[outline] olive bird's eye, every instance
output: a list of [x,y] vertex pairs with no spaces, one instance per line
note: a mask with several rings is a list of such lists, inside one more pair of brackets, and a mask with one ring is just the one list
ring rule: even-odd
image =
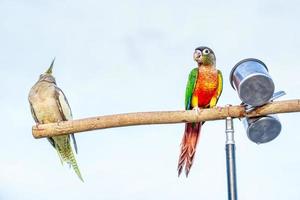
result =
[[210,50],[208,49],[204,49],[203,52],[204,55],[206,55],[210,53]]

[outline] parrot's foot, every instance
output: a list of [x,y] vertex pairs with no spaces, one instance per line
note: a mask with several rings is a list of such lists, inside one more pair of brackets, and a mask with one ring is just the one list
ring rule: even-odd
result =
[[199,107],[194,107],[193,109],[196,113],[198,116],[200,114],[200,110],[201,111]]
[[223,109],[224,108],[220,106],[216,106],[217,109],[220,113]]

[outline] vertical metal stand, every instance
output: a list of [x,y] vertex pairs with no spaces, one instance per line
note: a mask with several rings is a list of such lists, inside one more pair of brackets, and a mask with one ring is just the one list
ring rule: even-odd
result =
[[236,178],[236,174],[235,155],[235,148],[234,133],[233,120],[231,117],[227,117],[226,120],[226,131],[225,129],[226,135],[226,159],[227,175],[228,195],[228,199],[231,200],[237,200],[237,193]]

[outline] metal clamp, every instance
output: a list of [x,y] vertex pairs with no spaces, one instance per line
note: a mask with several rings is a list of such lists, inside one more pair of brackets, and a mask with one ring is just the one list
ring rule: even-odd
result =
[[226,144],[235,144],[234,138],[234,134],[233,119],[231,117],[227,117],[225,121],[226,121],[226,131],[225,129],[226,137]]
[[[277,91],[279,92],[275,92],[269,101],[270,102],[274,101],[274,100],[279,98],[287,94],[283,91]],[[248,113],[256,109],[257,108],[258,108],[257,106],[253,106],[242,103],[242,105],[245,105],[245,112]],[[261,107],[260,105],[259,107]]]

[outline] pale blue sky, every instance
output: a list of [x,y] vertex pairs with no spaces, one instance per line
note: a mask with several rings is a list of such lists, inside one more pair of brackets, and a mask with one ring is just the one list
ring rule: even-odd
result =
[[[86,183],[81,183],[72,170],[66,166],[62,167],[55,151],[45,139],[35,140],[31,135],[31,127],[34,123],[30,113],[27,97],[30,88],[36,81],[40,73],[44,72],[49,65],[53,57],[56,57],[54,72],[59,87],[63,89],[69,101],[76,119],[92,116],[139,111],[179,110],[184,108],[184,91],[188,73],[195,65],[191,56],[195,47],[202,45],[210,46],[216,54],[218,68],[224,72],[224,90],[218,105],[241,103],[228,81],[229,73],[234,64],[243,58],[255,57],[265,62],[276,84],[276,90],[285,90],[287,95],[281,99],[299,98],[300,91],[299,70],[300,35],[299,20],[300,16],[299,9],[300,4],[296,1],[262,1],[256,0],[247,2],[237,1],[157,1],[120,0],[104,1],[88,0],[84,1],[72,0],[32,1],[0,0],[0,83],[1,87],[0,100],[1,111],[0,180],[0,199],[10,200],[61,199],[149,200],[184,199],[227,199],[224,141],[225,143],[224,121],[209,122],[204,125],[194,164],[188,180],[184,177],[178,178],[176,170],[180,143],[183,133],[184,124],[130,127],[102,130],[76,135],[79,148],[77,159]],[[244,200],[261,199],[283,200],[288,199],[300,199],[300,152],[299,114],[286,114],[279,116],[283,126],[282,132],[277,139],[267,144],[257,145],[248,140],[241,122],[235,120],[237,151],[237,173],[239,198]]]

